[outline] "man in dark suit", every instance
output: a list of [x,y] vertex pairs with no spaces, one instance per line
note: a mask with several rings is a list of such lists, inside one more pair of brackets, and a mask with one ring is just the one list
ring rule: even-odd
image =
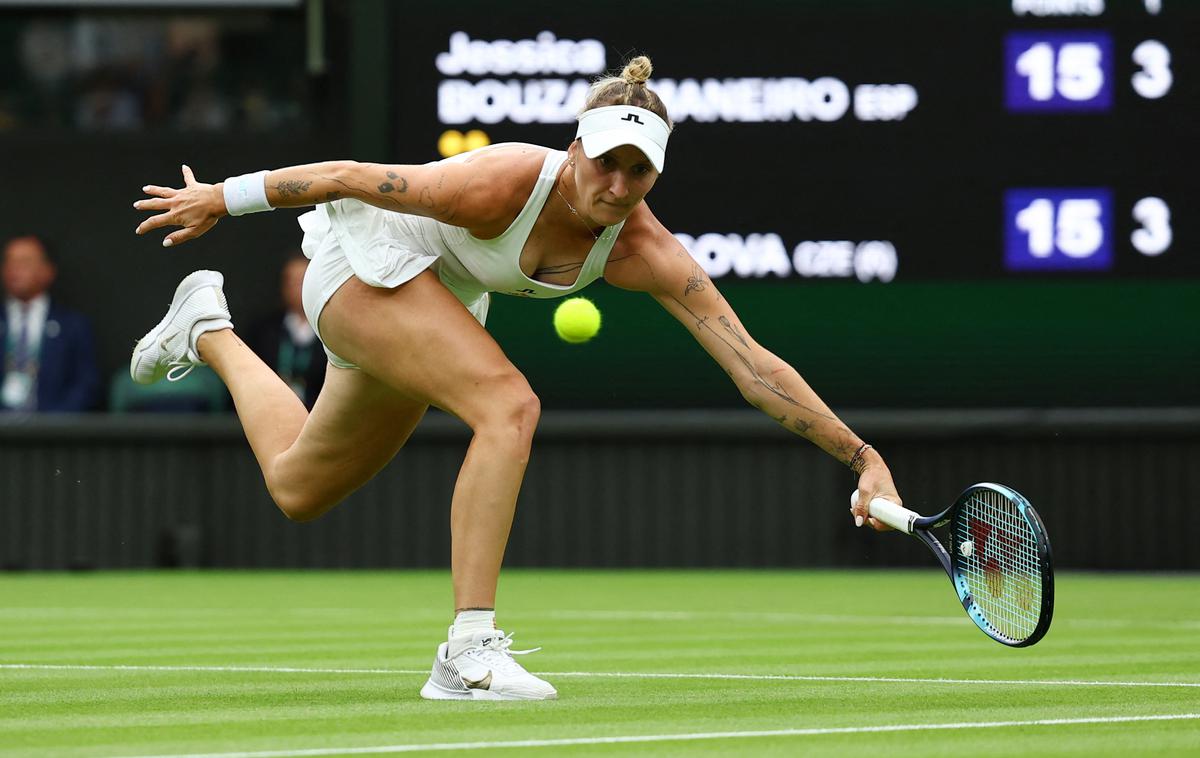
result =
[[86,316],[65,308],[50,297],[49,290],[56,278],[57,270],[45,242],[36,235],[11,238],[4,245],[1,273],[6,297],[0,318],[0,412],[79,412],[94,409],[98,395],[99,379],[92,328]]
[[324,380],[327,361],[323,346],[307,321],[302,302],[302,288],[308,260],[297,250],[286,260],[281,271],[280,289],[283,309],[252,325],[249,334],[249,343],[254,352],[284,379],[311,411]]

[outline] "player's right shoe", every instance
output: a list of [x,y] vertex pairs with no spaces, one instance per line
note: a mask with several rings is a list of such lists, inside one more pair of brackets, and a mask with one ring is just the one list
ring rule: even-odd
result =
[[152,384],[165,377],[170,381],[177,381],[185,377],[195,366],[204,365],[195,344],[202,333],[233,327],[223,289],[223,275],[218,272],[200,270],[189,275],[179,284],[165,317],[137,343],[131,359],[130,372],[132,379],[139,384]]
[[434,700],[544,700],[557,698],[557,692],[553,686],[528,672],[513,658],[513,654],[532,653],[541,648],[525,651],[511,651],[512,636],[498,630],[487,630],[474,633],[463,649],[450,658],[450,642],[444,642],[439,646],[429,679],[419,692],[423,698]]

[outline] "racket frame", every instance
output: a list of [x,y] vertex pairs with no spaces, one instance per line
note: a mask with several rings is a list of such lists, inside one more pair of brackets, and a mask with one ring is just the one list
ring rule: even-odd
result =
[[[1028,647],[1039,641],[1048,630],[1053,617],[1054,589],[1051,546],[1042,520],[1026,498],[1011,488],[996,483],[984,482],[967,487],[951,506],[938,515],[926,517],[880,497],[871,501],[869,508],[870,515],[898,530],[918,538],[933,552],[946,572],[965,611],[980,630],[996,641],[1011,647]],[[958,511],[969,499],[981,490],[996,492],[1014,503],[1034,534],[1041,580],[1041,605],[1038,623],[1033,632],[1024,640],[1015,640],[994,629],[975,603],[960,565],[958,552],[950,553],[932,530],[946,525],[955,519]]]

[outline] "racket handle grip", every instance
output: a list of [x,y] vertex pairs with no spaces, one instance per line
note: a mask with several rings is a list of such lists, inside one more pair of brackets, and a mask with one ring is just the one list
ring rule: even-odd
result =
[[[911,535],[915,519],[919,518],[919,514],[891,501],[884,498],[874,498],[870,503],[868,509],[869,515],[899,531]],[[857,489],[851,496],[851,508],[856,507],[859,498]]]

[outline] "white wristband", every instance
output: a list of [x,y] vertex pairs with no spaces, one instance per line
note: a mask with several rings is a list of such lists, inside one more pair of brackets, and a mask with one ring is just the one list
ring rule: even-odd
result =
[[240,216],[250,213],[270,211],[274,210],[267,200],[265,183],[268,170],[264,170],[254,173],[231,177],[225,180],[223,188],[224,198],[228,214],[234,216]]

